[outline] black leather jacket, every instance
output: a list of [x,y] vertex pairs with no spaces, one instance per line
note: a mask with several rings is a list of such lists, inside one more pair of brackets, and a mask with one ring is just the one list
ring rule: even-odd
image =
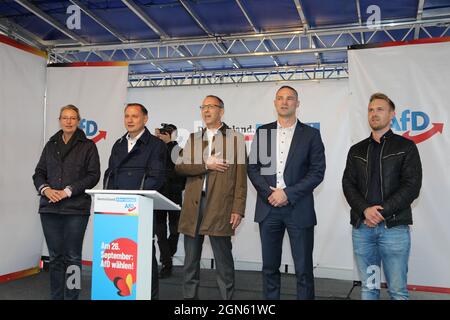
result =
[[[414,142],[399,135],[395,134],[390,130],[383,136],[382,141],[380,161],[381,187],[382,201],[381,205],[384,209],[382,213],[388,228],[400,225],[408,225],[413,223],[412,218],[411,204],[418,196],[420,191],[422,180],[422,169],[421,162],[418,150]],[[343,177],[342,182],[344,194],[351,208],[351,223],[354,227],[358,228],[365,218],[363,211],[370,206],[367,200],[367,196],[369,181],[368,181],[370,154],[372,147],[371,139],[370,137],[351,147],[348,154],[346,166]]]

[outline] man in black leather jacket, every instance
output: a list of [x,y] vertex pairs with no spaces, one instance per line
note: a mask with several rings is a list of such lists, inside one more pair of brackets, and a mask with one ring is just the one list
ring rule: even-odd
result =
[[422,171],[420,158],[418,150],[413,141],[393,133],[391,129],[391,122],[395,115],[395,104],[385,95],[381,93],[376,93],[371,96],[368,108],[368,120],[372,131],[371,136],[352,146],[349,151],[342,182],[344,194],[351,208],[351,216],[353,247],[360,277],[362,281],[362,299],[379,299],[381,276],[380,268],[382,262],[388,286],[389,295],[393,299],[408,299],[407,280],[408,261],[410,249],[410,240],[409,225],[413,224],[411,204],[419,195],[422,179]]

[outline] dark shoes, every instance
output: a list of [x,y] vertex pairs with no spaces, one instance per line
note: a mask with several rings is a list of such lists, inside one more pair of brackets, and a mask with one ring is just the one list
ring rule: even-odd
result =
[[172,266],[168,266],[164,265],[163,266],[160,271],[159,276],[160,279],[169,278],[172,274]]

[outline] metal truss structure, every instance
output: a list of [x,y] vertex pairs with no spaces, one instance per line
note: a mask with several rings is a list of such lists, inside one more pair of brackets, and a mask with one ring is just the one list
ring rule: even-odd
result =
[[[311,28],[305,16],[300,0],[293,0],[298,12],[299,28],[268,32],[258,30],[240,0],[235,0],[254,32],[245,34],[224,35],[213,35],[186,0],[178,0],[198,26],[205,32],[206,36],[186,38],[172,38],[132,0],[121,1],[140,19],[159,36],[158,40],[146,42],[130,42],[122,35],[105,21],[93,13],[78,0],[69,0],[106,30],[117,38],[118,42],[113,44],[90,44],[26,0],[14,0],[19,4],[69,37],[71,42],[47,43],[38,39],[26,30],[0,19],[0,30],[44,47],[49,51],[49,64],[56,63],[100,61],[127,61],[130,65],[129,85],[133,87],[154,86],[194,85],[253,82],[300,80],[322,80],[348,77],[346,53],[349,45],[370,44],[378,42],[402,41],[414,39],[450,36],[450,13],[423,13],[424,0],[419,0],[416,20],[384,20],[375,25],[365,24],[362,20],[359,0],[355,0],[358,12],[358,23],[347,25],[340,25],[324,28]],[[223,65],[222,69],[210,70],[202,66],[203,61],[216,61]],[[145,66],[150,71],[143,73],[134,71],[133,66]],[[239,59],[252,61],[253,67],[243,66]],[[292,64],[286,62],[288,58],[299,61]],[[264,59],[264,63],[259,63],[259,59]],[[176,63],[177,69],[172,68]]]
[[222,84],[230,84],[268,82],[295,81],[301,80],[308,81],[318,81],[332,79],[341,79],[348,78],[348,71],[347,64],[327,64],[326,66],[306,65],[299,67],[280,67],[257,69],[214,70],[194,72],[162,73],[158,76],[154,74],[141,74],[129,76],[129,87],[135,88],[140,87],[179,86],[192,86]]
[[[346,63],[325,63],[319,58],[316,65],[296,66],[275,66],[256,69],[239,67],[232,61],[233,69],[225,70],[203,70],[194,65],[195,61],[260,57],[276,58],[286,55],[316,55],[331,52],[337,52],[346,53],[348,46],[339,45],[339,40],[343,40],[350,45],[367,44],[374,43],[373,38],[383,36],[384,41],[404,41],[418,30],[424,32],[429,38],[433,38],[428,28],[440,28],[439,37],[450,36],[450,18],[423,21],[405,22],[386,22],[374,28],[370,28],[366,26],[347,26],[315,30],[314,29],[274,33],[265,33],[219,37],[207,37],[191,39],[179,39],[161,40],[157,42],[148,42],[112,45],[61,47],[50,50],[49,63],[72,62],[81,60],[76,56],[83,52],[85,57],[81,61],[89,61],[90,55],[96,55],[103,61],[116,61],[118,56],[125,56],[130,65],[150,64],[161,72],[134,75],[130,74],[130,86],[154,86],[248,82],[325,79],[341,78],[348,75]],[[167,62],[188,62],[187,70],[182,72],[168,72],[158,65]],[[268,49],[267,42],[271,45],[272,50]],[[227,47],[225,51],[222,46]]]

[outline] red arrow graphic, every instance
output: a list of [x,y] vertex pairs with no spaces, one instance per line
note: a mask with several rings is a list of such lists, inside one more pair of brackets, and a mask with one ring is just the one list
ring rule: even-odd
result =
[[95,143],[96,143],[102,139],[106,139],[106,135],[107,133],[106,131],[102,131],[100,130],[98,134],[96,135],[98,136],[93,137],[91,140]]
[[429,130],[423,133],[413,136],[409,135],[410,131],[405,132],[402,136],[407,138],[413,141],[417,144],[418,144],[430,138],[438,132],[442,134],[444,124],[442,123],[433,123],[433,127]]

